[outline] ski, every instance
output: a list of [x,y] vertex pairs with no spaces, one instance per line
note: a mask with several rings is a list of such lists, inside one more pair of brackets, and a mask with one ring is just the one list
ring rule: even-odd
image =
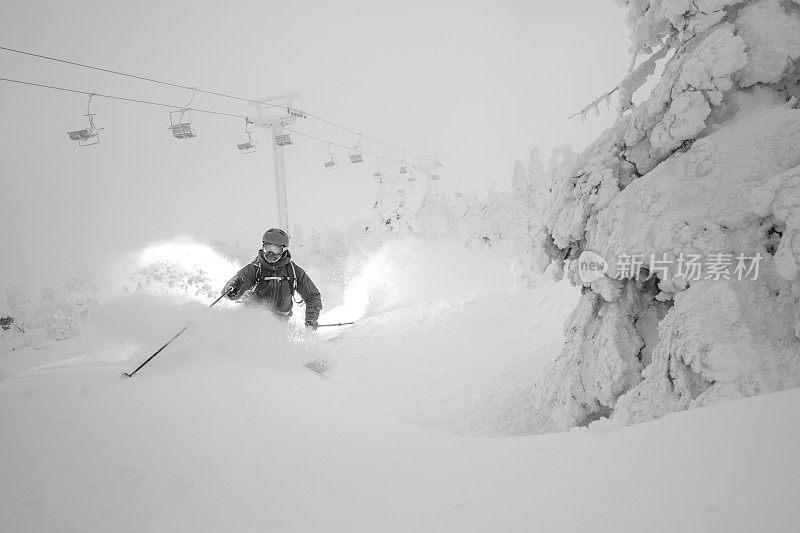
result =
[[323,374],[327,370],[329,366],[329,361],[322,359],[318,359],[314,361],[304,363],[304,366],[315,372],[319,374]]

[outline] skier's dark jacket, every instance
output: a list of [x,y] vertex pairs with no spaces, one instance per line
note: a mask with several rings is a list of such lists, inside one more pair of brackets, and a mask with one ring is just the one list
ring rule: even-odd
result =
[[[297,291],[305,302],[305,322],[316,325],[317,318],[322,307],[321,295],[314,283],[302,268],[294,264],[292,269],[290,253],[287,249],[276,263],[270,263],[265,259],[263,249],[252,262],[241,269],[230,281],[235,290],[232,298],[237,299],[243,296],[250,289],[244,299],[246,303],[264,306],[281,315],[290,315],[292,310],[293,298],[292,286],[296,276],[296,283]],[[280,277],[285,279],[274,279],[264,280],[268,277]]]

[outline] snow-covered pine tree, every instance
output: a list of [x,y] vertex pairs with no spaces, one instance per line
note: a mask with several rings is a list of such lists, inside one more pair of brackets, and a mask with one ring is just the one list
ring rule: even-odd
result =
[[[607,414],[627,423],[646,420],[677,410],[800,385],[800,109],[800,0],[618,0],[626,9],[632,44],[631,73],[619,86],[585,108],[581,115],[610,95],[619,92],[619,115],[615,124],[571,163],[556,169],[549,186],[535,187],[531,204],[542,208],[532,229],[533,264],[542,270],[550,263],[584,291],[580,301],[565,325],[567,344],[537,388],[539,406],[551,413],[553,428],[564,429]],[[611,261],[612,275],[585,284],[579,279],[576,259],[588,249]],[[634,107],[629,100],[662,56],[667,60],[656,86],[645,101]],[[623,255],[641,256],[645,263],[638,280],[631,272],[616,272],[614,262]],[[735,276],[738,255],[759,266],[758,278]],[[702,256],[702,275],[681,267],[681,258]],[[729,258],[728,279],[718,275],[721,258]]]
[[450,239],[456,234],[457,222],[453,210],[445,195],[439,194],[426,194],[423,198],[421,203],[415,215],[416,227],[419,236],[427,240]]
[[377,169],[379,173],[377,197],[373,205],[373,211],[365,226],[366,232],[370,234],[387,234],[401,235],[415,232],[415,224],[407,205],[407,191],[410,187],[405,176],[399,172],[399,167],[390,149],[385,149],[378,160]]

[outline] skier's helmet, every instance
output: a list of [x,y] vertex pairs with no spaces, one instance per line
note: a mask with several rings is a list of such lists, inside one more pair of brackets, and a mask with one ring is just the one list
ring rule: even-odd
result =
[[273,244],[285,247],[289,247],[289,238],[288,234],[284,231],[280,229],[276,228],[269,228],[264,234],[262,240],[262,244]]

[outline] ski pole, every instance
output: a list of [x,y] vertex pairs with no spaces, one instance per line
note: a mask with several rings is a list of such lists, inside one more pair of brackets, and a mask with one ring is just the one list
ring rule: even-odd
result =
[[[153,354],[131,373],[124,372],[125,376],[132,377],[151,360],[156,356],[183,333],[188,329],[190,324],[187,324],[174,336]],[[212,307],[222,299],[227,294],[223,294],[214,301],[209,307]]]
[[338,323],[324,324],[320,324],[316,327],[321,327],[340,326],[354,324],[354,322],[345,322],[343,323]]

